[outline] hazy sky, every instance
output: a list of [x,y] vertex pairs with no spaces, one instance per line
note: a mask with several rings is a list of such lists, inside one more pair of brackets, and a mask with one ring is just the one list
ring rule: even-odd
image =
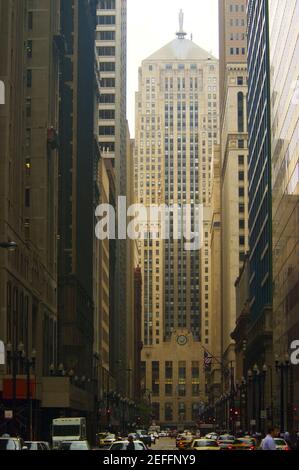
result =
[[135,133],[135,122],[134,118],[135,108],[135,92],[138,88],[138,68],[143,60],[175,38],[175,34],[179,27],[178,13],[182,7],[185,15],[184,27],[189,39],[192,32],[193,36],[193,41],[206,50],[210,51],[218,57],[218,0],[127,0],[128,6],[128,116],[132,138]]

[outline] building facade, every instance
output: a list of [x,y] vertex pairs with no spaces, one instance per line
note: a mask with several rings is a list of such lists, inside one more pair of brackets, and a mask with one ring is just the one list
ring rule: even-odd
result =
[[[98,138],[103,158],[111,158],[115,172],[115,206],[117,213],[124,209],[118,206],[118,196],[127,196],[127,186],[128,140],[126,116],[126,78],[127,56],[127,0],[99,0],[97,7],[96,45],[101,81],[101,89],[98,122]],[[117,381],[117,387],[124,394],[128,394],[128,381],[123,379],[118,372],[120,367],[128,368],[120,365],[129,354],[128,347],[128,335],[123,333],[128,331],[128,323],[127,310],[132,311],[132,305],[127,296],[126,284],[129,273],[129,267],[128,248],[126,240],[116,240],[115,245],[114,272],[113,276],[115,284],[121,288],[115,290],[113,306],[110,310],[112,318],[110,336],[110,370]]]
[[[58,163],[58,145],[57,136],[59,120],[58,82],[59,56],[55,40],[59,33],[60,1],[36,1],[34,7],[27,1],[0,1],[1,41],[0,54],[1,58],[0,77],[5,85],[5,104],[0,107],[1,160],[0,169],[1,186],[0,195],[0,240],[18,243],[14,253],[6,254],[1,251],[0,295],[1,309],[0,335],[5,344],[7,355],[6,359],[7,365],[1,372],[0,387],[3,406],[0,417],[0,432],[19,433],[27,438],[34,437],[32,430],[41,431],[44,409],[43,398],[46,391],[43,385],[43,377],[52,362],[57,360],[57,277]],[[4,420],[4,408],[13,410],[13,419],[9,421]],[[29,406],[33,408],[30,420]]]
[[[286,354],[290,354],[291,343],[299,338],[299,325],[298,321],[299,301],[299,228],[298,220],[299,210],[299,158],[298,147],[299,125],[298,92],[298,23],[299,1],[281,1],[269,0],[270,42],[271,98],[271,113],[272,145],[271,149],[272,163],[272,180],[273,208],[272,216],[273,230],[273,329],[274,353],[280,361],[284,361]],[[298,371],[295,367],[285,369],[285,388],[282,399],[281,394],[281,383],[278,387],[278,396],[284,403],[284,429],[296,429],[298,424],[299,396],[299,378]]]
[[[146,226],[145,240],[140,245],[140,249],[143,283],[143,327],[142,338],[144,345],[142,354],[143,366],[143,392],[151,391],[153,398],[153,407],[156,421],[170,425],[196,422],[205,397],[205,380],[203,368],[203,344],[208,345],[210,334],[210,261],[209,240],[210,210],[208,206],[210,200],[213,146],[218,140],[218,61],[187,38],[181,27],[176,39],[143,61],[139,74],[139,91],[136,98],[135,188],[137,201],[147,207],[164,204],[170,207],[200,204],[204,205],[201,228],[203,234],[201,250],[185,251],[184,239],[175,240],[174,233],[176,226],[175,210],[170,210],[169,239],[163,240],[159,232],[163,230],[161,221]],[[195,227],[195,215],[193,211],[191,226]]]
[[[246,35],[247,21],[245,0],[234,2],[219,0],[220,59],[220,77],[221,117],[220,122],[221,136],[221,267],[222,324],[220,341],[223,367],[231,366],[235,367],[234,343],[231,334],[235,327],[236,319],[236,305],[235,282],[238,277],[244,261],[245,254],[248,250],[248,145],[247,122],[247,40]],[[223,379],[224,388],[230,387],[228,378],[224,374]]]
[[247,358],[248,366],[259,365],[267,363],[271,364],[273,360],[272,347],[272,201],[271,178],[271,136],[270,103],[269,33],[268,0],[248,1],[248,4],[248,98],[249,165],[249,204],[250,286],[250,319]]

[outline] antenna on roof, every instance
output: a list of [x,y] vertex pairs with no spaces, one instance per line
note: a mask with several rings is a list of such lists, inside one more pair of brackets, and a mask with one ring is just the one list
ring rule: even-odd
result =
[[178,39],[185,39],[185,36],[188,34],[184,32],[184,14],[182,8],[179,13],[179,32],[176,33]]

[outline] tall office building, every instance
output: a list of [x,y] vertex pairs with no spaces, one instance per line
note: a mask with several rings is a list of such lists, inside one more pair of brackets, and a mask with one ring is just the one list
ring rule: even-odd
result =
[[[57,260],[58,150],[59,73],[59,56],[55,39],[59,33],[59,1],[39,0],[35,2],[3,0],[0,4],[0,79],[5,83],[5,105],[0,106],[0,242],[12,240],[17,244],[16,252],[5,254],[1,249],[0,258],[0,336],[7,348],[7,367],[0,379],[1,401],[7,409],[13,409],[14,416],[9,425],[0,415],[0,434],[6,430],[21,434],[28,438],[32,437],[32,428],[39,432],[46,412],[44,398],[48,391],[43,379],[52,363],[57,361]],[[32,407],[32,420],[30,420],[27,381],[27,363],[35,358],[35,367],[30,367],[30,395]]]
[[268,0],[249,0],[247,9],[248,19],[248,112],[249,156],[249,233],[250,257],[249,261],[250,271],[250,315],[246,361],[249,366],[268,364],[273,363],[272,344],[272,208],[271,173],[271,131],[270,108],[270,78],[269,55],[269,23]]
[[[299,34],[298,16],[299,12],[299,0],[269,0],[270,42],[271,98],[272,160],[273,228],[273,319],[274,353],[280,360],[284,360],[285,354],[289,352],[291,343],[299,338],[299,323],[298,319],[299,303],[299,170],[298,142],[299,130],[298,84],[299,70],[298,58]],[[295,429],[295,423],[298,419],[299,401],[299,377],[298,368],[293,368],[293,377],[289,377],[291,386],[286,388],[284,408],[284,429]]]
[[246,31],[247,27],[246,14],[246,6],[247,0],[236,0],[233,2],[230,0],[219,0],[219,44],[219,52],[220,56],[219,61],[220,103],[221,116],[225,107],[226,86],[227,82],[226,71],[228,64],[235,64],[246,63],[247,57],[247,44]]
[[211,326],[210,343],[209,348],[214,357],[210,370],[210,374],[207,374],[207,380],[209,400],[210,405],[214,405],[216,401],[221,395],[221,373],[222,369],[221,364],[221,325],[222,327],[221,316],[222,311],[221,304],[221,178],[220,147],[218,144],[214,149],[211,200],[211,213],[210,236],[211,266],[211,298],[210,302],[211,320]]
[[[115,183],[116,208],[118,212],[118,196],[127,196],[127,164],[128,158],[126,110],[126,77],[127,55],[127,0],[99,0],[97,12],[96,45],[101,80],[100,82],[101,88],[98,119],[99,141],[102,157],[112,159],[113,166],[115,171]],[[110,327],[110,371],[116,379],[119,390],[124,393],[128,391],[125,385],[129,382],[122,377],[118,370],[129,368],[125,358],[128,357],[126,333],[128,320],[127,309],[131,309],[130,301],[127,296],[126,283],[129,266],[127,240],[117,240],[114,245],[115,253],[113,271],[113,282],[115,286],[113,306],[110,310],[111,318]]]
[[[165,204],[169,206],[189,204],[204,204],[204,217],[208,222],[209,211],[207,206],[210,200],[213,146],[218,140],[218,60],[185,37],[181,15],[180,30],[175,39],[144,61],[139,71],[139,91],[136,97],[135,189],[138,202],[146,206]],[[180,425],[197,422],[205,398],[204,355],[202,344],[209,345],[209,282],[210,278],[209,229],[204,229],[203,248],[198,251],[185,251],[184,239],[174,240],[175,214],[170,212],[170,237],[166,240],[151,235],[149,230],[147,238],[140,246],[143,275],[143,317],[142,388],[144,393],[151,393],[152,406],[156,421],[170,425]],[[192,229],[194,225],[194,211],[192,217]],[[158,224],[156,231],[162,229]]]
[[[221,115],[220,123],[221,135],[221,245],[222,260],[221,264],[222,280],[221,294],[222,300],[222,323],[220,340],[224,367],[235,367],[234,343],[231,336],[236,324],[236,305],[235,284],[243,264],[248,247],[248,145],[247,122],[247,48],[246,33],[247,21],[245,0],[240,0],[232,3],[226,0],[219,0],[220,56],[220,101]],[[226,374],[222,377],[229,379],[230,374]],[[226,382],[225,387],[231,385]]]
[[94,187],[95,168],[99,157],[94,126],[94,107],[96,90],[96,61],[94,43],[96,19],[96,2],[85,0],[61,0],[61,25],[59,41],[61,58],[60,90],[61,94],[59,130],[60,135],[59,156],[59,248],[58,260],[59,344],[59,364],[58,371],[63,378],[51,377],[47,379],[53,389],[47,398],[48,406],[52,408],[52,417],[56,417],[62,407],[65,414],[75,413],[88,417],[89,432],[95,432],[95,379],[96,359],[93,354],[94,326],[94,206],[95,202]]

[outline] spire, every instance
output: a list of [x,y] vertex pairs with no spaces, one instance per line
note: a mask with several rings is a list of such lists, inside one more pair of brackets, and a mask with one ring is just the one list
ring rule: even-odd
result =
[[179,32],[176,33],[178,39],[185,39],[185,36],[188,34],[184,32],[184,14],[182,8],[179,13]]

